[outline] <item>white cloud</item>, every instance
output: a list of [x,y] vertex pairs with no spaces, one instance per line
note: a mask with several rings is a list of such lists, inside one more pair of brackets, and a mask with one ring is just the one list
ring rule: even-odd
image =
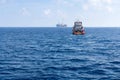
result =
[[69,3],[65,0],[56,0],[58,4],[64,4]]
[[113,12],[113,11],[112,7],[108,6],[106,8],[108,12]]
[[22,8],[21,13],[23,16],[30,16],[31,15],[27,8]]
[[[107,9],[108,12],[112,12],[113,10],[113,5],[112,7],[113,0],[88,0],[88,2],[87,6],[91,7],[97,10],[103,10]],[[85,5],[84,8],[82,9],[85,9]]]
[[83,10],[87,11],[89,8],[89,6],[87,5],[83,5]]
[[67,18],[67,17],[66,13],[60,10],[57,10],[57,16],[58,16],[63,19]]
[[100,5],[102,0],[88,0],[89,4],[95,6],[99,6]]
[[113,0],[88,0],[90,3],[91,4],[96,6],[100,4],[104,5],[102,4],[108,4],[106,5],[111,4],[112,4]]
[[113,1],[111,0],[102,0],[108,4],[112,4]]
[[75,1],[73,0],[56,0],[56,4],[58,7],[62,7],[65,6],[66,8],[66,6],[70,7],[74,5],[75,3]]
[[48,16],[51,15],[52,12],[51,9],[47,9],[45,10],[44,11],[44,15]]

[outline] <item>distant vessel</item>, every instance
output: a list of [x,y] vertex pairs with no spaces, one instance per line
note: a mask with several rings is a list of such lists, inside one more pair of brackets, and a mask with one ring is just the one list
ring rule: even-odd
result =
[[75,22],[74,23],[74,24],[72,32],[74,35],[84,35],[85,33],[85,31],[81,21],[77,21]]
[[57,27],[63,28],[68,26],[65,24],[56,24],[56,28]]

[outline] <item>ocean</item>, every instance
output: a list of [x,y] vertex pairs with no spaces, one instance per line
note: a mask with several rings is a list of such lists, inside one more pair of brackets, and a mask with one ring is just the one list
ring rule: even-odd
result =
[[95,28],[93,27],[89,28],[85,28],[86,34],[84,35],[72,35],[72,28],[53,28],[49,27],[43,28],[45,27],[37,28],[32,27],[30,28],[20,28],[14,27],[16,28],[0,28],[0,80],[120,80],[120,28],[114,27],[116,28],[105,27],[107,28]]

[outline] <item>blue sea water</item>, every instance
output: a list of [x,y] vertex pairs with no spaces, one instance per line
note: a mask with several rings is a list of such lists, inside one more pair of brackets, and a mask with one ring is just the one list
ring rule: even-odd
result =
[[72,28],[0,28],[0,80],[120,80],[120,28],[85,28],[86,34],[84,35],[72,35]]

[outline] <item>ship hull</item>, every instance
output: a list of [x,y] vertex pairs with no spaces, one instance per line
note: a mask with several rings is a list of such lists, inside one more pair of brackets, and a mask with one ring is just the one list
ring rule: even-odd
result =
[[84,35],[86,33],[83,31],[77,31],[73,32],[73,35]]

